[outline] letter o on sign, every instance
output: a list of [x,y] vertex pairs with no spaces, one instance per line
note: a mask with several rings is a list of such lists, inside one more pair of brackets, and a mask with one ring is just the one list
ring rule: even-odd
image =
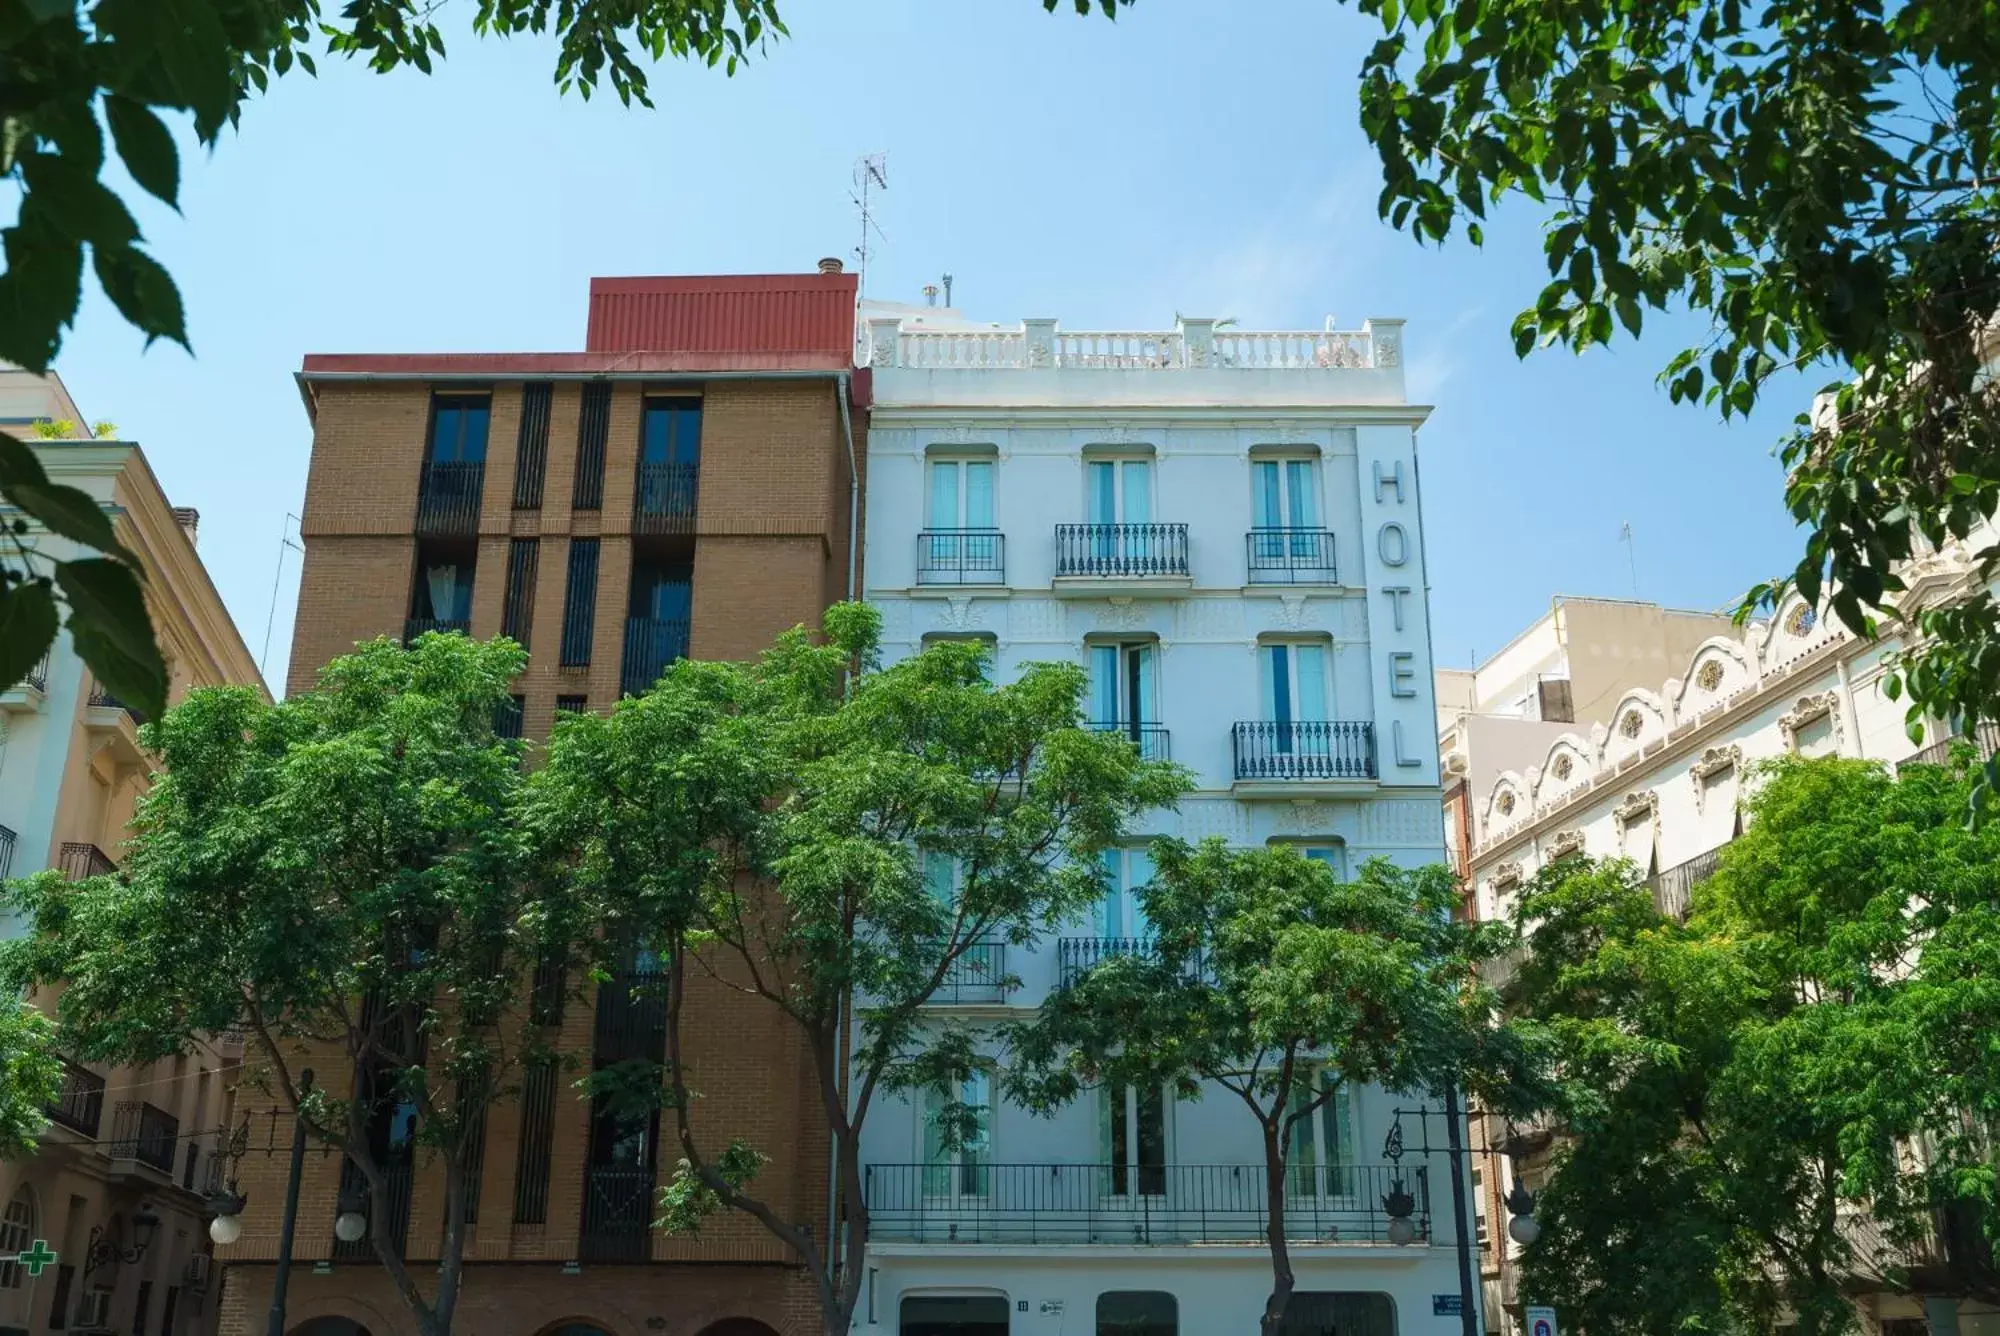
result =
[[1390,521],[1383,524],[1378,532],[1378,555],[1383,565],[1390,567],[1401,567],[1407,562],[1409,554],[1409,542],[1406,530],[1399,522]]

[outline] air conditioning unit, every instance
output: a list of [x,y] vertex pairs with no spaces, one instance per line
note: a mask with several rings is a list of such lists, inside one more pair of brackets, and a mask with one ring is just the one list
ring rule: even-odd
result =
[[211,1268],[212,1258],[206,1254],[196,1254],[189,1258],[184,1269],[183,1278],[184,1287],[194,1290],[202,1290],[206,1288]]
[[82,1332],[108,1328],[112,1293],[109,1289],[98,1288],[85,1291],[78,1301],[72,1328],[80,1336]]

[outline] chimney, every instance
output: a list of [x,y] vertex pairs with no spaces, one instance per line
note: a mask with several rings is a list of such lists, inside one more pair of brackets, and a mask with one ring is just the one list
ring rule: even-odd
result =
[[934,284],[926,284],[922,290],[926,298],[926,306],[935,307],[939,288]]
[[836,257],[821,258],[817,263],[818,272],[822,274],[839,274],[843,272],[843,261]]
[[173,507],[172,512],[173,516],[192,546],[196,544],[199,521],[199,511],[192,507]]

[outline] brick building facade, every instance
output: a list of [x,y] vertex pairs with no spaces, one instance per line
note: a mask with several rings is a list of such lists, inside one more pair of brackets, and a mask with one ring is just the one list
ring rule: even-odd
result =
[[[532,656],[516,690],[521,730],[543,738],[557,709],[602,708],[649,685],[675,657],[746,658],[854,589],[866,374],[852,370],[854,278],[829,261],[814,275],[594,280],[587,351],[575,354],[309,355],[298,378],[315,433],[302,530],[306,552],[288,686],[307,689],[321,665],[363,639],[441,628],[520,639]],[[466,1336],[536,1336],[548,1332],[681,1336],[817,1330],[812,1284],[778,1243],[747,1217],[719,1217],[695,1239],[649,1231],[654,1186],[672,1172],[671,1140],[648,1147],[637,1189],[630,1160],[608,1166],[589,1108],[563,1077],[491,1110],[456,1330]],[[760,1181],[792,1218],[817,1219],[827,1211],[828,1142],[807,1055],[769,1007],[715,989],[690,1001],[690,1061],[700,1073],[702,1122],[747,1137],[773,1157]],[[377,1336],[415,1332],[414,1320],[378,1262],[336,1244],[332,1230],[341,1172],[338,1156],[313,1153],[305,1166],[287,1326]],[[249,1202],[242,1241],[220,1253],[227,1266],[223,1334],[255,1330],[270,1303],[286,1158],[251,1153],[239,1165]],[[404,1250],[422,1284],[432,1279],[443,1206],[441,1175],[412,1167]],[[563,1016],[560,1046],[586,1066],[604,1030],[594,998]],[[272,1122],[247,1090],[238,1104]]]

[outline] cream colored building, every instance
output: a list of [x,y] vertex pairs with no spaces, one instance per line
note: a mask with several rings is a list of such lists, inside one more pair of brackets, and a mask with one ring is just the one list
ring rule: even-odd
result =
[[[37,1277],[18,1264],[0,1264],[0,1336],[114,1330],[134,1336],[195,1336],[213,1330],[217,1291],[210,1273],[203,1197],[230,1106],[229,1090],[240,1051],[218,1044],[144,1067],[111,1070],[72,1063],[37,1157],[0,1164],[0,1255],[16,1253],[41,1238],[59,1257]],[[17,878],[52,867],[74,877],[115,869],[123,832],[152,770],[138,737],[139,717],[100,688],[64,633],[29,677],[0,690],[0,873]],[[0,367],[0,428],[30,441],[52,481],[90,492],[112,518],[117,538],[143,562],[149,609],[171,674],[170,701],[196,685],[262,682],[254,664],[195,551],[196,512],[172,508],[138,445],[109,439],[38,440],[25,425],[36,420],[82,420],[59,381]],[[66,542],[41,533],[29,541],[49,555],[71,555]],[[0,916],[0,937],[20,927]]]
[[[1866,642],[1794,597],[1770,619],[1738,628],[1726,617],[1671,612],[1646,605],[1564,600],[1490,662],[1471,672],[1440,674],[1440,744],[1446,781],[1447,826],[1470,914],[1485,920],[1510,915],[1521,885],[1551,860],[1579,851],[1595,857],[1627,857],[1648,874],[1656,902],[1667,913],[1685,913],[1691,888],[1713,871],[1719,850],[1742,830],[1737,799],[1749,765],[1781,754],[1842,755],[1896,764],[1939,757],[1950,747],[1944,730],[1932,724],[1921,747],[1905,733],[1905,707],[1880,690],[1887,660],[1904,644],[1901,624],[1887,626],[1880,641]],[[1483,1263],[1489,1330],[1519,1330],[1520,1309],[1498,1159],[1489,1159],[1482,1174]],[[1945,1301],[1928,1316],[1917,1299],[1882,1293],[1862,1301],[1880,1336],[2000,1334],[2000,1313]],[[1956,599],[1977,586],[1974,553],[1983,541],[1930,554],[1907,569],[1904,612]],[[1535,684],[1567,678],[1577,707],[1571,720],[1551,720],[1532,706],[1559,693]],[[1488,1128],[1488,1144],[1504,1141],[1504,1130]]]

